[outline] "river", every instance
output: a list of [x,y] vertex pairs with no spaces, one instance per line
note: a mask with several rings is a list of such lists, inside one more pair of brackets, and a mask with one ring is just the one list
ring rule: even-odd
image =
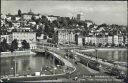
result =
[[42,68],[42,67],[46,67],[46,66],[50,67],[54,67],[55,66],[55,62],[56,58],[53,62],[53,57],[48,57],[43,54],[38,55],[38,54],[36,55],[21,56],[9,57],[2,57],[1,60],[1,75],[14,75],[14,72],[17,74],[21,75],[32,74],[35,72],[40,72]]

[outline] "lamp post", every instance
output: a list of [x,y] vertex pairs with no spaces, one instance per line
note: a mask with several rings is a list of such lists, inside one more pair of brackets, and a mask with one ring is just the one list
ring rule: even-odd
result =
[[55,73],[55,72],[57,68],[55,66],[54,68],[54,75]]
[[95,49],[96,59],[98,59],[97,51],[96,47]]
[[10,74],[13,75],[14,68],[12,66],[10,69]]
[[[17,67],[16,64],[17,60],[13,60],[14,62],[14,76],[16,76],[16,70],[17,72],[16,67]],[[11,69],[13,69],[12,67]]]
[[87,67],[90,67],[88,65],[91,59],[89,59],[87,63]]

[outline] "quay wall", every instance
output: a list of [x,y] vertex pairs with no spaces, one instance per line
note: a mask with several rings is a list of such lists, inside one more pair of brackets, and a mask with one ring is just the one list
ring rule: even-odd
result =
[[119,50],[124,51],[122,50],[126,51],[124,50],[128,51],[128,49],[124,48],[90,48],[92,49],[80,50],[82,52],[93,52],[97,50],[98,51],[116,51],[114,50],[121,51]]
[[35,55],[35,53],[29,50],[25,50],[27,51],[19,51],[7,52],[1,52],[1,57],[7,57],[18,56],[22,56]]

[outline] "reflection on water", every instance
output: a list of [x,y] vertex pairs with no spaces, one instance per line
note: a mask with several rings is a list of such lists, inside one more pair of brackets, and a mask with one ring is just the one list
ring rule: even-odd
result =
[[16,73],[20,74],[21,75],[25,75],[23,74],[29,73],[41,71],[41,69],[42,67],[47,65],[50,66],[54,65],[53,60],[42,55],[43,56],[24,56],[20,57],[22,56],[15,57],[1,58],[1,75],[8,75],[13,74],[14,76],[14,71],[16,68]]
[[108,50],[110,51],[104,50],[105,51],[98,50],[97,53],[98,57],[101,58],[109,60],[113,60],[123,62],[127,62],[127,50]]

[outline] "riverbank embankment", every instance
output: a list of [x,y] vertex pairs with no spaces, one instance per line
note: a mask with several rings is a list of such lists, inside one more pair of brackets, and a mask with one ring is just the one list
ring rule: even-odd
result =
[[33,55],[37,54],[29,50],[25,50],[27,51],[19,51],[7,52],[1,52],[1,58],[4,57],[10,57],[21,56],[26,56]]

